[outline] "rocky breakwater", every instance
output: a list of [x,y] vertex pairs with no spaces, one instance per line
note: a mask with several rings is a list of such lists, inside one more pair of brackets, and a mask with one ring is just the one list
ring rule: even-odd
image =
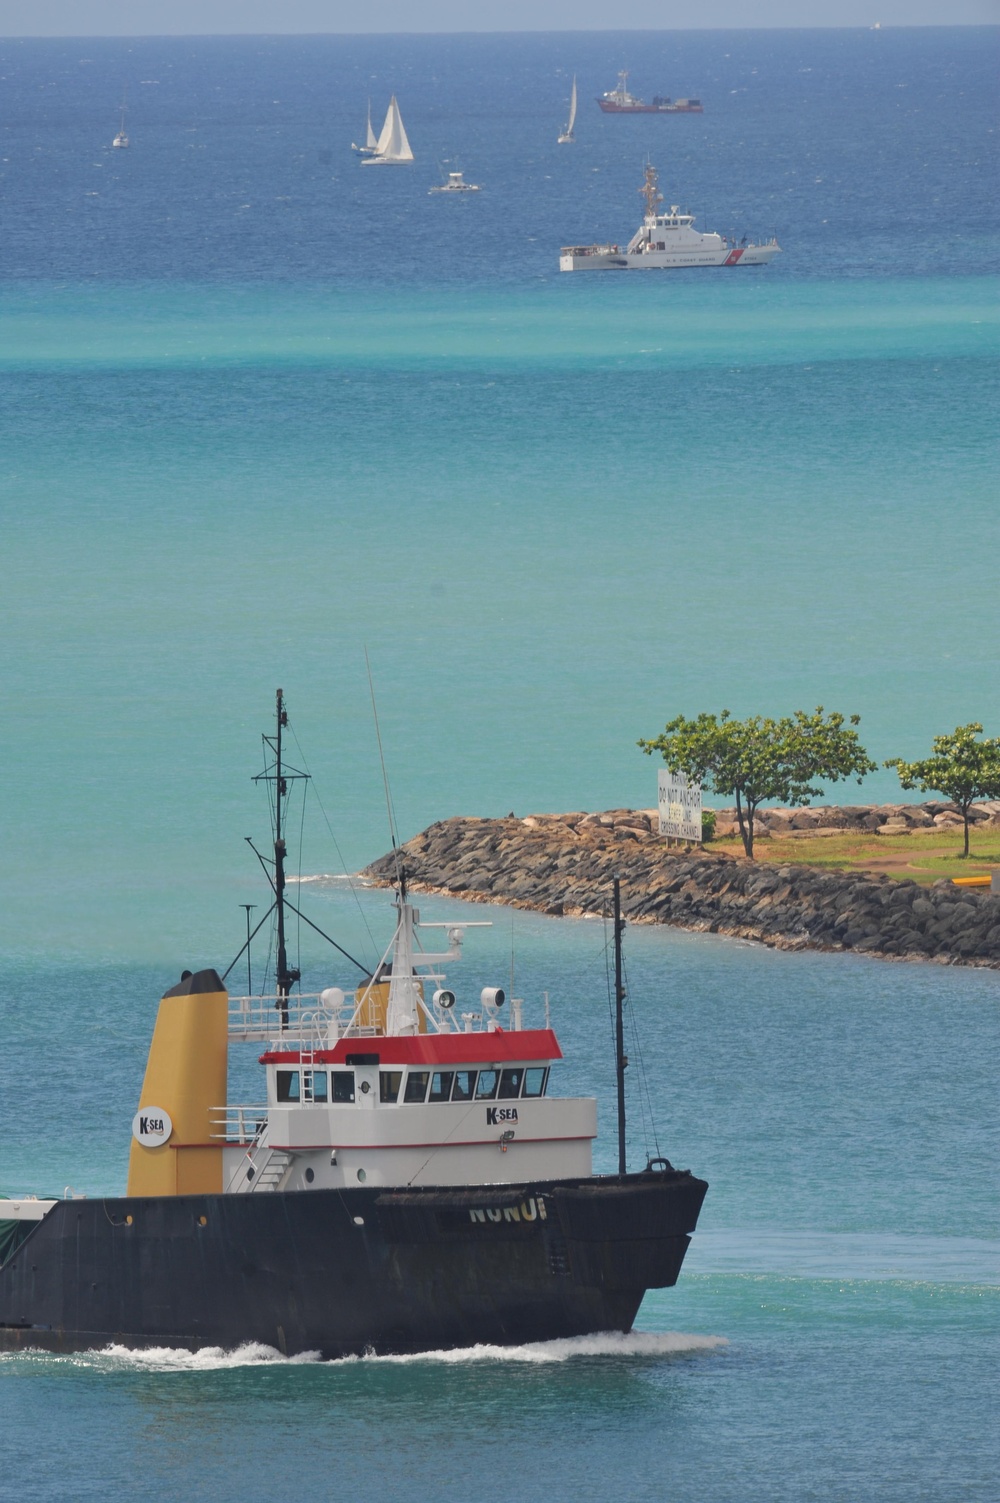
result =
[[[825,871],[802,865],[761,864],[717,852],[667,850],[648,813],[618,809],[604,813],[493,819],[458,817],[436,823],[406,843],[401,852],[409,885],[417,890],[532,909],[555,915],[586,915],[608,912],[613,876],[621,877],[623,909],[630,921],[665,924],[759,941],[777,948],[848,950],[884,958],[934,961],[1000,969],[1000,896],[956,888],[946,879],[924,888],[912,881],[855,872]],[[393,885],[396,862],[389,854],[367,868],[365,875],[380,885]]]
[[[754,821],[754,839],[797,840],[820,837],[834,837],[852,833],[895,836],[938,831],[944,834],[963,831],[963,819],[954,802],[928,801],[924,803],[760,809]],[[1000,829],[1000,800],[977,802],[970,807],[969,816],[972,828]],[[716,811],[715,838],[733,838],[740,835],[735,807]]]

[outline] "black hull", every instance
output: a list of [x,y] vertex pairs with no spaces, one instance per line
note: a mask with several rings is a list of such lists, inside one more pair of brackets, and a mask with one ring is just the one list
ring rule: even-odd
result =
[[486,1343],[506,1345],[630,1328],[646,1289],[675,1284],[708,1185],[688,1173],[669,1172],[469,1189],[315,1191],[60,1202],[27,1234],[0,1269],[0,1348],[75,1351],[119,1343],[132,1347],[231,1348],[252,1340],[292,1354],[317,1350],[325,1359],[366,1352],[401,1353]]

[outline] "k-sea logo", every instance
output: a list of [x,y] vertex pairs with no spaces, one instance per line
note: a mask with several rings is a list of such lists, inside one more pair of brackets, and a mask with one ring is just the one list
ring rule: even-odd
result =
[[172,1124],[169,1114],[162,1108],[155,1106],[146,1106],[134,1115],[132,1126],[133,1137],[144,1147],[157,1147],[167,1142],[172,1132]]
[[488,1126],[494,1126],[504,1123],[516,1123],[518,1119],[518,1112],[516,1108],[506,1108],[488,1107],[486,1111],[486,1121]]

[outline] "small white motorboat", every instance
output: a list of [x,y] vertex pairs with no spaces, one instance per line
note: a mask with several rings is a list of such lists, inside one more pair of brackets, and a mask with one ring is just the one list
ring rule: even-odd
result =
[[480,185],[465,183],[462,171],[452,171],[448,173],[446,181],[442,184],[434,186],[429,190],[429,194],[462,194],[480,192]]

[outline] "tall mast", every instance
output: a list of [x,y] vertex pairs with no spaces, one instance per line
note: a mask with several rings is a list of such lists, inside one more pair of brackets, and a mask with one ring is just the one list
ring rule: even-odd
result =
[[619,1174],[624,1175],[626,1171],[626,1154],[625,1137],[626,1127],[625,1104],[625,1071],[628,1062],[624,1049],[623,1003],[626,994],[622,982],[622,936],[625,924],[621,914],[620,891],[620,878],[614,877],[613,882],[613,906],[615,989],[616,1062]]
[[285,868],[286,846],[284,835],[284,820],[289,781],[307,778],[307,774],[286,767],[283,758],[282,733],[289,723],[281,689],[276,690],[276,735],[263,737],[266,758],[268,749],[273,753],[274,762],[253,780],[273,782],[275,787],[274,806],[274,867],[273,882],[276,918],[276,971],[277,1007],[280,1011],[282,1028],[287,1027],[289,1015],[288,999],[291,986],[300,979],[301,971],[288,965],[285,925]]
[[282,800],[287,794],[287,783],[284,777],[282,761],[282,730],[287,724],[287,713],[284,708],[282,688],[276,690],[275,787],[275,819],[274,836],[277,937],[276,975],[279,1007],[284,1028],[288,1024],[288,996],[291,984],[299,978],[299,971],[289,972],[286,945],[284,891],[286,885],[284,867],[286,849],[282,821]]

